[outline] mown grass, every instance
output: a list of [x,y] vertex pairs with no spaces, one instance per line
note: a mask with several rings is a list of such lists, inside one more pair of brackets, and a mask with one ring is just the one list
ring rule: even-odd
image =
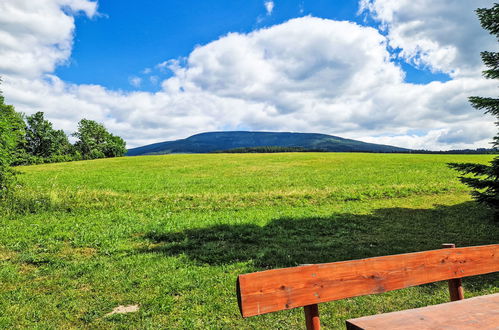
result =
[[[441,243],[452,242],[460,246],[498,243],[499,225],[493,222],[491,212],[470,201],[468,189],[457,180],[456,173],[445,166],[447,162],[487,162],[493,157],[485,155],[331,154],[321,153],[180,155],[125,158],[22,167],[20,178],[24,186],[18,193],[16,204],[3,207],[0,224],[0,327],[77,328],[303,328],[303,310],[284,311],[243,320],[239,315],[234,287],[237,274],[264,269],[309,263],[326,262],[439,248]],[[438,283],[388,293],[344,300],[320,305],[321,318],[325,328],[341,328],[347,318],[444,302],[448,300],[446,283]],[[496,274],[465,279],[464,284],[468,296],[499,292],[499,279]],[[104,317],[117,305],[140,304],[140,312]]]

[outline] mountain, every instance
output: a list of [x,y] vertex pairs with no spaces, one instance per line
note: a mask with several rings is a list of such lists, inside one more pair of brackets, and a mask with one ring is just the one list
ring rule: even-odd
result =
[[212,132],[197,134],[184,139],[163,142],[130,149],[128,151],[127,156],[150,155],[154,155],[176,153],[207,153],[223,151],[230,151],[236,149],[262,147],[273,147],[294,148],[302,150],[311,151],[342,152],[409,152],[409,149],[401,148],[392,146],[368,143],[324,134],[310,133],[266,132],[232,131],[224,132]]

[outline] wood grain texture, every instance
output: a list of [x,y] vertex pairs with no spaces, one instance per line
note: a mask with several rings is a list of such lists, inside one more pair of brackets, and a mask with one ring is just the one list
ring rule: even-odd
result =
[[243,317],[247,317],[351,297],[385,292],[432,282],[483,274],[499,271],[499,244],[492,245],[458,248],[451,248],[420,252],[340,262],[310,265],[265,271],[240,275],[237,282],[237,291],[240,310]]
[[443,304],[408,310],[358,318],[346,321],[347,329],[356,330],[362,329],[379,330],[392,329],[401,330],[416,329],[420,330],[449,329],[499,329],[499,294],[482,296]]

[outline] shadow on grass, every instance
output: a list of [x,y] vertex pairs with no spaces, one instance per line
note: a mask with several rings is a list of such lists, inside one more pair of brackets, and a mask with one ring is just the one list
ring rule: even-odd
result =
[[[218,225],[204,228],[190,229],[179,232],[151,232],[144,238],[153,244],[139,252],[171,256],[181,255],[200,265],[225,265],[240,262],[248,262],[243,272],[250,272],[265,269],[295,266],[301,264],[323,263],[442,248],[441,243],[455,243],[458,247],[498,243],[499,235],[499,224],[494,222],[492,212],[473,202],[468,202],[452,206],[438,206],[428,209],[390,208],[379,209],[370,214],[363,215],[347,213],[335,214],[325,217],[293,218],[277,218],[262,226],[251,224],[229,225]],[[466,296],[496,292],[499,285],[499,273],[464,278]],[[447,291],[443,283],[429,283],[419,287],[422,293],[433,295]]]
[[440,206],[430,209],[416,209],[396,208],[380,209],[369,215],[345,214],[334,214],[328,217],[292,218],[281,218],[273,220],[263,227],[252,224],[230,225],[220,225],[204,228],[191,229],[176,233],[164,232],[148,233],[145,238],[155,244],[141,252],[163,253],[170,256],[183,254],[199,264],[221,265],[250,260],[256,269],[294,266],[302,264],[330,262],[417,251],[436,249],[440,248],[442,243],[450,242],[460,246],[465,246],[497,243],[499,236],[499,226],[493,223],[491,213],[472,202],[468,202],[453,206]]
[[[198,264],[218,265],[231,264],[238,262],[250,262],[249,271],[294,266],[306,264],[331,262],[435,249],[441,248],[441,243],[454,243],[459,247],[499,243],[499,224],[493,221],[493,213],[472,201],[452,206],[440,206],[430,209],[389,208],[379,209],[369,215],[347,214],[334,214],[328,217],[292,218],[279,218],[271,221],[263,227],[252,224],[230,225],[220,225],[204,228],[191,229],[180,232],[148,233],[145,238],[152,243],[151,247],[140,251],[144,253],[159,253],[169,256],[184,255]],[[499,286],[499,273],[466,278],[466,290],[475,291]],[[434,284],[427,284],[427,290],[434,290]]]

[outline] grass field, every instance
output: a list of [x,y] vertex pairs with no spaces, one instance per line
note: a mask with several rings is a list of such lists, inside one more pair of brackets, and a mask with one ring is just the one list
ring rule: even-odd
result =
[[[291,153],[287,154],[178,155],[124,158],[25,167],[19,168],[24,187],[18,192],[18,203],[4,208],[0,219],[0,327],[77,328],[284,328],[303,328],[303,311],[299,309],[245,319],[240,318],[235,295],[235,281],[237,274],[270,268],[292,266],[305,263],[327,262],[439,248],[442,242],[450,242],[465,246],[499,242],[499,224],[492,223],[492,213],[470,201],[468,189],[457,180],[456,173],[445,166],[447,162],[487,162],[493,158],[487,155],[441,155]],[[348,318],[445,302],[448,298],[446,283],[437,283],[393,292],[320,304],[321,319],[325,328],[340,328]],[[499,276],[489,275],[464,279],[465,293],[469,296],[499,292]],[[105,317],[115,306],[140,304],[139,312]]]

